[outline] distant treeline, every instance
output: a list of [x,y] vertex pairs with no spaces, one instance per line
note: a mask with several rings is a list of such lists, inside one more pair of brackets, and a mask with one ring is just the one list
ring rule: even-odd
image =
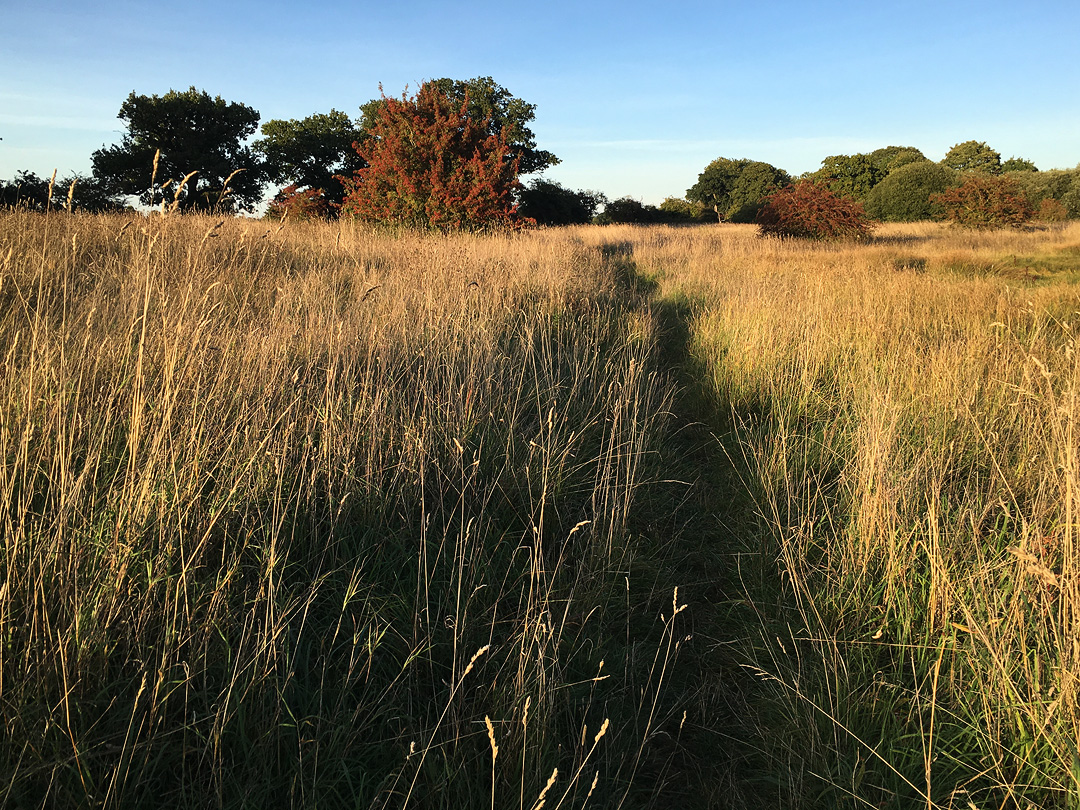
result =
[[[827,156],[819,170],[796,177],[764,161],[720,157],[708,164],[682,198],[670,197],[657,207],[626,196],[612,201],[598,191],[571,189],[537,175],[561,161],[555,154],[538,148],[531,127],[536,107],[514,96],[488,76],[465,81],[438,79],[423,83],[415,97],[382,97],[361,105],[356,119],[335,109],[296,120],[269,120],[260,126],[258,110],[192,88],[156,96],[130,94],[117,115],[127,126],[120,143],[93,152],[91,174],[43,177],[25,169],[0,185],[0,204],[40,211],[59,208],[97,212],[126,208],[135,199],[145,206],[167,206],[176,211],[265,212],[269,217],[332,218],[343,215],[415,225],[471,227],[488,223],[515,224],[756,222],[766,196],[801,179],[812,179],[838,196],[860,203],[870,218],[885,221],[916,221],[946,216],[931,200],[973,176],[1008,178],[1007,190],[1043,219],[1080,218],[1080,169],[1040,171],[1031,161],[1013,156],[1006,160],[986,143],[972,140],[954,145],[940,162],[932,162],[915,146],[887,146],[868,153]],[[268,186],[280,188],[265,209]],[[519,177],[535,175],[526,185]]]

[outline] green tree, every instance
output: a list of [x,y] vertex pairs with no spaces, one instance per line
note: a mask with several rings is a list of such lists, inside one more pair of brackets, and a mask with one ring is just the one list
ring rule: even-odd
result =
[[17,207],[40,212],[48,209],[53,198],[50,193],[50,180],[46,178],[40,178],[33,171],[21,170],[16,172],[15,178],[10,182],[0,181],[0,205],[11,207]]
[[725,219],[731,204],[731,193],[743,169],[753,161],[746,159],[734,159],[719,157],[708,164],[698,177],[698,181],[686,191],[686,199],[713,210],[721,221]]
[[785,171],[765,162],[751,161],[742,169],[732,186],[728,199],[727,221],[738,223],[751,223],[755,221],[765,199],[770,193],[791,183],[793,179]]
[[697,183],[685,192],[687,200],[713,210],[721,221],[748,222],[753,221],[763,198],[772,191],[791,182],[790,176],[784,171],[764,162],[720,157],[710,163],[699,176]]
[[1044,200],[1051,199],[1062,203],[1070,190],[1075,179],[1080,178],[1080,169],[1076,170],[1055,170],[1027,172],[1012,172],[1007,176],[1011,177],[1034,207],[1039,207]]
[[344,186],[339,176],[351,176],[365,165],[352,144],[362,139],[362,131],[345,113],[332,109],[329,113],[312,115],[300,120],[293,119],[287,120],[274,119],[262,124],[261,131],[262,137],[253,142],[252,148],[264,157],[266,175],[271,182],[289,184],[295,192],[318,192],[332,214],[344,200]]
[[907,146],[888,146],[872,151],[869,156],[874,165],[886,175],[906,165],[927,160],[924,154],[918,148]]
[[[467,101],[467,112],[470,119],[476,122],[486,122],[487,134],[505,138],[510,148],[510,160],[516,160],[519,174],[532,174],[558,164],[560,160],[551,152],[537,149],[535,137],[529,125],[535,118],[535,106],[515,97],[505,88],[496,83],[491,77],[479,77],[465,81],[443,78],[423,82],[421,89],[428,88],[460,106]],[[384,96],[361,106],[360,128],[365,132],[371,131],[380,109],[387,101]]]
[[931,161],[926,160],[919,162],[906,164],[894,170],[871,190],[866,199],[865,206],[869,216],[885,221],[904,222],[928,220],[934,218],[934,209],[930,202],[931,195],[945,191],[956,180],[957,172]]
[[647,224],[665,221],[665,214],[658,208],[628,196],[608,202],[605,206],[603,212],[596,216],[595,223],[600,225],[619,224]]
[[963,172],[975,172],[994,175],[1002,173],[1002,165],[1000,153],[990,147],[984,142],[970,140],[953,146],[941,161],[941,165]]
[[540,178],[536,178],[518,191],[518,215],[524,218],[535,220],[538,224],[551,225],[582,224],[591,222],[597,211],[607,201],[603,193],[592,191],[576,191],[563,187],[560,183]]
[[[120,144],[95,151],[92,158],[94,176],[113,194],[138,195],[143,204],[152,204],[160,199],[163,192],[172,195],[184,178],[190,175],[178,199],[182,210],[206,210],[218,207],[251,211],[261,201],[263,186],[261,165],[253,151],[243,142],[256,131],[259,119],[258,111],[239,103],[231,103],[191,87],[188,91],[171,90],[162,97],[130,94],[117,116],[127,124]],[[159,151],[160,155],[155,172],[155,156]]]
[[822,168],[810,175],[811,179],[826,185],[835,196],[849,197],[859,201],[864,200],[872,188],[887,176],[887,171],[876,164],[871,155],[861,154],[829,156],[822,161]]
[[685,199],[669,197],[660,203],[659,210],[673,223],[686,222],[716,222],[717,218],[714,212],[705,208],[701,203],[691,202]]
[[1003,173],[1008,172],[1037,172],[1038,170],[1035,164],[1031,161],[1013,156],[1001,163],[1001,170]]
[[107,191],[95,178],[77,174],[70,175],[52,182],[50,178],[40,178],[33,172],[22,170],[17,172],[14,180],[7,183],[0,181],[0,205],[13,207],[20,206],[33,211],[59,210],[64,209],[94,213],[119,210],[123,207],[121,200]]

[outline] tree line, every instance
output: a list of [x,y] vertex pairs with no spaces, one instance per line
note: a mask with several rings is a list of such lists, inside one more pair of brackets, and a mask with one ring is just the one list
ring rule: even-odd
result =
[[[270,217],[327,218],[342,216],[421,227],[462,228],[517,224],[759,222],[768,200],[780,191],[808,181],[821,190],[800,191],[789,198],[807,206],[824,192],[862,207],[846,210],[845,217],[860,211],[870,220],[899,221],[951,218],[964,224],[1014,224],[1036,216],[1048,220],[1080,217],[1080,169],[1041,171],[1029,160],[1013,157],[1006,160],[986,143],[972,140],[954,145],[939,163],[912,146],[887,146],[868,153],[826,156],[819,170],[796,177],[764,161],[720,157],[708,163],[684,198],[669,198],[657,207],[627,197],[609,201],[601,192],[569,189],[538,175],[561,160],[538,146],[531,128],[536,106],[516,97],[488,76],[464,81],[443,78],[424,82],[413,96],[381,97],[361,105],[355,118],[335,109],[299,119],[261,121],[257,109],[194,89],[147,96],[130,93],[117,114],[126,127],[119,143],[92,153],[92,174],[45,179],[25,170],[0,185],[0,203],[38,210],[61,208],[103,211],[123,208],[132,197],[147,206],[183,211],[253,212],[262,205],[268,184],[281,186],[266,211]],[[974,199],[982,209],[972,222],[955,212],[971,206]]]
[[526,187],[519,178],[559,164],[559,157],[537,146],[531,127],[536,106],[519,99],[488,76],[465,81],[444,78],[424,82],[414,96],[380,97],[361,106],[357,118],[335,109],[300,119],[261,121],[257,109],[195,89],[171,90],[162,96],[131,93],[117,113],[125,128],[119,143],[96,150],[91,156],[92,174],[45,178],[20,170],[12,181],[0,181],[0,203],[33,209],[71,208],[97,212],[123,208],[132,197],[145,206],[184,211],[254,212],[262,205],[268,184],[284,185],[270,203],[270,216],[325,217],[350,216],[441,227],[463,227],[524,217],[553,224],[589,221],[606,200],[599,192],[573,191],[539,177]]

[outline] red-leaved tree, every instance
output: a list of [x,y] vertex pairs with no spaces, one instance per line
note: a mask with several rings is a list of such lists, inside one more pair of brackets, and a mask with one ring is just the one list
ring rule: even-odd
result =
[[1015,178],[1008,176],[997,176],[970,174],[961,184],[929,198],[945,219],[963,227],[980,229],[1011,227],[1019,227],[1033,217],[1035,213]]
[[756,219],[762,235],[830,240],[843,239],[862,239],[868,236],[873,226],[862,205],[850,198],[836,196],[824,185],[804,178],[791,185],[773,192],[764,198],[764,203]]
[[349,178],[342,178],[347,190],[341,213],[364,220],[452,230],[516,224],[513,191],[518,187],[518,161],[513,159],[504,132],[489,134],[486,121],[477,121],[468,115],[468,100],[455,102],[431,84],[424,84],[413,98],[390,99],[385,96],[366,140],[353,145],[368,166]]

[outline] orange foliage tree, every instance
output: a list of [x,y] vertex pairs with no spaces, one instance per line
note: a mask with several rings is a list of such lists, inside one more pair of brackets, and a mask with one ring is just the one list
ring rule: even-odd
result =
[[456,102],[432,83],[425,83],[413,98],[403,94],[401,100],[384,97],[365,139],[353,145],[367,166],[349,178],[342,178],[346,191],[341,214],[364,220],[453,230],[517,224],[513,193],[518,187],[518,161],[513,157],[504,131],[491,135],[486,122],[476,120],[468,115],[468,99]]

